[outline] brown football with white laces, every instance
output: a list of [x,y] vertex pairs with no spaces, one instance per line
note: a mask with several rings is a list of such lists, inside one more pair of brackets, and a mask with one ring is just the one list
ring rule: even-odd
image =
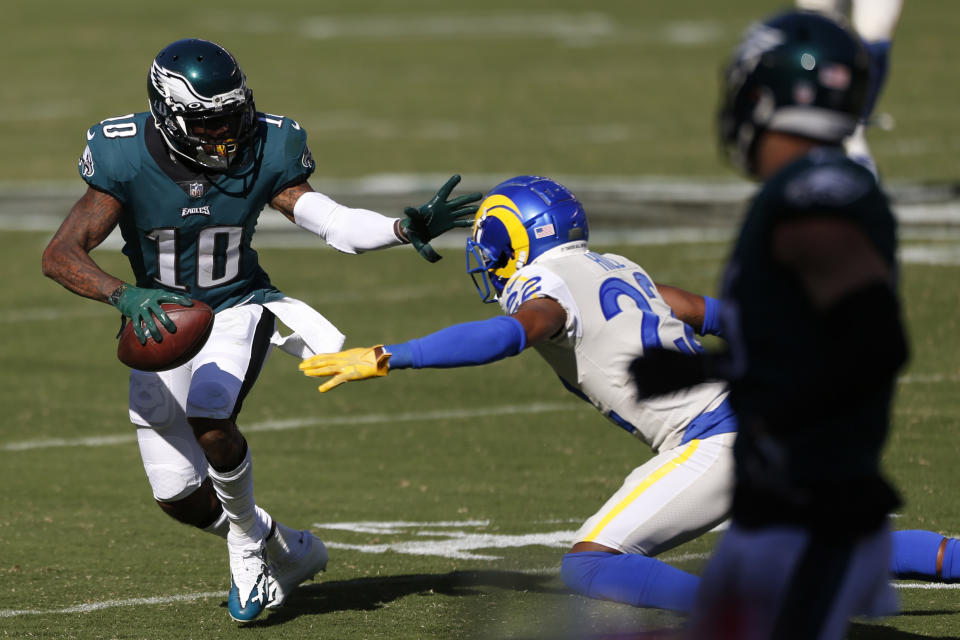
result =
[[214,312],[210,306],[195,299],[193,306],[185,306],[173,303],[161,303],[162,308],[177,328],[176,333],[171,333],[154,317],[155,322],[162,335],[162,341],[158,342],[152,338],[149,331],[144,327],[147,338],[146,344],[141,345],[133,329],[133,322],[126,320],[118,340],[117,358],[129,367],[144,371],[162,371],[172,369],[186,363],[198,353],[209,337],[214,323]]

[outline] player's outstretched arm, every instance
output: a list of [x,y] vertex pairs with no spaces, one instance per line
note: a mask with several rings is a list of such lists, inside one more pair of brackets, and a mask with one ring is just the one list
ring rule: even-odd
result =
[[332,354],[319,354],[300,362],[299,369],[309,377],[332,377],[318,388],[320,392],[325,392],[345,382],[384,376],[392,369],[413,368],[449,368],[481,365],[518,354],[528,346],[557,334],[564,326],[566,313],[556,301],[546,298],[527,301],[512,316],[500,316],[486,320],[457,324],[420,338],[403,343],[352,349]]
[[476,192],[449,199],[452,191],[461,180],[460,175],[455,174],[440,188],[432,199],[419,207],[406,207],[401,222],[401,227],[404,235],[424,258],[431,262],[437,262],[442,257],[429,245],[430,241],[453,228],[471,226],[478,207],[477,203],[482,197],[482,193]]
[[354,254],[409,243],[401,228],[401,219],[388,217],[373,211],[343,206],[327,196],[313,190],[307,181],[283,189],[269,203],[296,225],[317,235],[333,248],[344,253]]

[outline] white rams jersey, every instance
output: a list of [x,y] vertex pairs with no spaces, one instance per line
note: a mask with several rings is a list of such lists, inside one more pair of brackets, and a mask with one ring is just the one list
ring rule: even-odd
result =
[[647,273],[637,264],[621,256],[591,252],[584,243],[570,243],[552,249],[538,258],[535,263],[522,267],[507,283],[499,301],[504,312],[511,315],[524,301],[546,296],[557,301],[566,310],[566,322],[563,332],[534,346],[570,390],[593,405],[616,424],[633,433],[656,451],[675,447],[695,436],[686,431],[710,431],[703,415],[721,408],[728,393],[723,383],[706,383],[675,393],[640,401],[627,371],[631,361],[650,347],[661,347],[691,353],[702,350],[690,327],[676,318]]

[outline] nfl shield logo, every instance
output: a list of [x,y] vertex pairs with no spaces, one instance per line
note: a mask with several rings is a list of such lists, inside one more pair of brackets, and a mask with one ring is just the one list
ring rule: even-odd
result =
[[189,184],[189,196],[193,198],[199,198],[203,197],[205,189],[203,184],[198,182]]

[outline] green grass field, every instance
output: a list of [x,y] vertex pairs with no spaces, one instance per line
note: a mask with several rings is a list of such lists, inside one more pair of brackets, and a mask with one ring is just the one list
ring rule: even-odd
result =
[[[565,545],[543,546],[572,533],[649,452],[564,391],[534,352],[484,368],[396,373],[386,379],[350,384],[323,396],[296,369],[297,360],[276,352],[246,403],[242,421],[255,455],[258,501],[286,524],[312,528],[332,546],[329,573],[293,596],[288,608],[239,631],[225,612],[226,554],[222,542],[170,521],[153,505],[126,417],[126,370],[113,356],[117,317],[105,307],[71,296],[36,275],[46,233],[8,233],[0,237],[7,273],[5,296],[19,302],[0,313],[4,342],[0,402],[6,409],[0,449],[0,558],[0,638],[185,638],[240,637],[325,638],[541,638],[605,633],[629,628],[677,626],[681,620],[669,614],[590,601],[564,593],[556,568]],[[953,496],[960,439],[957,291],[960,264],[933,266],[907,263],[903,280],[914,358],[901,383],[886,466],[907,501],[895,526],[960,533],[960,509]],[[435,267],[403,249],[352,257],[321,249],[264,249],[261,257],[284,290],[313,304],[348,333],[348,347],[406,339],[451,323],[487,316],[495,310],[480,304],[453,248]],[[851,638],[956,638],[960,623],[956,590],[903,589],[904,616],[856,625]],[[656,278],[697,290],[713,290],[726,245],[715,243],[611,248],[639,258]],[[668,553],[665,559],[697,573],[717,537],[712,534]],[[123,257],[113,250],[94,254],[107,270],[124,271]],[[909,239],[910,249],[940,244]]]
[[[31,2],[12,0],[5,3],[0,45],[5,74],[0,89],[0,180],[74,179],[85,128],[102,119],[146,109],[145,76],[154,55],[169,41],[195,35],[218,41],[234,52],[247,74],[261,110],[295,117],[310,132],[319,175],[351,176],[382,172],[529,173],[591,175],[728,175],[715,148],[714,118],[720,65],[749,22],[790,4],[781,0],[735,0],[731,2],[606,0],[592,4],[574,0],[465,0],[457,3],[438,0],[353,0],[205,3],[172,0],[152,7],[116,0]],[[871,136],[876,156],[887,176],[918,181],[957,181],[960,136],[954,113],[960,97],[954,62],[960,57],[960,14],[953,0],[909,1],[898,30],[889,83],[878,108],[895,116],[896,129]]]
[[[149,7],[115,0],[78,3],[12,1],[4,5],[0,43],[6,81],[0,85],[0,261],[4,307],[0,312],[0,638],[88,639],[327,638],[333,639],[614,637],[625,630],[677,628],[683,620],[670,614],[592,601],[566,594],[556,569],[573,533],[649,452],[564,390],[534,352],[481,369],[405,372],[320,395],[286,354],[275,353],[246,403],[240,422],[255,455],[258,501],[285,524],[314,529],[331,547],[329,573],[295,593],[287,608],[240,629],[226,616],[227,558],[224,543],[165,518],[152,501],[126,413],[126,370],[114,357],[118,319],[112,309],[71,295],[40,275],[40,255],[53,229],[26,231],[39,204],[14,199],[9,190],[65,184],[82,191],[75,169],[87,126],[104,118],[146,109],[145,72],[160,46],[183,36],[217,39],[238,55],[262,110],[292,116],[309,130],[318,181],[389,173],[445,175],[460,171],[471,188],[486,188],[470,176],[503,176],[529,172],[600,180],[610,176],[737,179],[715,151],[713,121],[720,62],[748,22],[784,5],[763,0],[658,2],[545,0],[461,2],[375,0],[200,4],[179,0]],[[960,534],[960,504],[954,496],[960,452],[959,220],[948,218],[938,227],[905,229],[903,287],[914,351],[901,382],[885,465],[906,500],[894,526]],[[443,249],[446,260],[431,266],[406,248],[350,258],[329,250],[267,247],[262,262],[284,292],[310,302],[347,334],[349,347],[407,339],[455,322],[487,317],[498,310],[480,304],[463,269],[462,249]],[[891,77],[878,109],[895,117],[896,129],[871,133],[871,143],[884,175],[897,184],[958,184],[960,131],[956,126],[960,17],[953,0],[908,1],[894,50]],[[960,590],[903,588],[903,616],[855,624],[851,639],[960,638]],[[715,293],[726,242],[602,246],[635,258],[659,281]],[[664,555],[665,561],[699,573],[718,535],[711,534]],[[103,249],[94,254],[105,270],[126,276],[130,269],[119,252]]]

